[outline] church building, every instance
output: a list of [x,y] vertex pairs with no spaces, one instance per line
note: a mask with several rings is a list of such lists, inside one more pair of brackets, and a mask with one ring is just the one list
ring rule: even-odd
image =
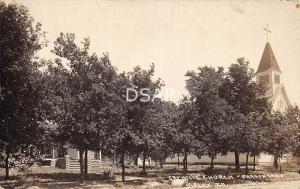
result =
[[[285,88],[283,84],[281,75],[282,73],[269,42],[267,42],[264,49],[258,68],[256,74],[256,82],[264,84],[267,86],[266,97],[269,98],[269,101],[272,105],[272,111],[274,112],[278,111],[284,113],[291,104],[289,99]],[[273,162],[274,158],[272,155],[260,154],[258,161],[259,164],[266,164]],[[281,162],[288,161],[286,154]]]

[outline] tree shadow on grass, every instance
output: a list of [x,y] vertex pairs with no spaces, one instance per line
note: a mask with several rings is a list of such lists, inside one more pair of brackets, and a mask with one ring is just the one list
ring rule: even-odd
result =
[[[35,179],[46,179],[63,182],[69,182],[80,181],[80,174],[78,173],[30,173],[25,176],[30,177],[31,177]],[[103,176],[100,174],[88,174],[88,178],[87,176],[86,180],[89,181],[103,180]]]
[[[78,173],[30,173],[22,175],[12,176],[9,182],[2,181],[0,185],[5,188],[14,188],[18,187],[25,188],[31,186],[36,186],[50,188],[68,188],[77,186],[82,187],[93,184],[106,184],[111,185],[116,187],[123,186],[139,186],[147,184],[147,182],[155,181],[165,183],[168,181],[168,176],[173,175],[184,175],[182,170],[171,169],[167,170],[158,171],[162,174],[158,177],[158,172],[149,172],[147,176],[142,176],[138,173],[126,173],[126,181],[124,182],[120,181],[121,174],[116,172],[115,176],[119,178],[117,180],[105,178],[103,174],[89,173],[84,184],[80,184],[80,174]],[[190,180],[190,182],[197,183],[218,183],[233,184],[249,182],[269,182],[272,180],[265,178],[250,178],[244,179],[240,177],[236,177],[230,180],[216,179],[204,180],[206,179],[196,180]],[[186,175],[191,175],[195,174],[210,176],[227,175],[244,175],[244,171],[237,172],[230,170],[216,168],[211,172],[205,172],[205,170],[200,171],[196,171],[192,170],[187,172]],[[253,172],[248,175],[255,175]],[[3,181],[4,176],[0,177]],[[257,175],[264,175],[262,174],[256,174]]]
[[96,184],[106,184],[118,186],[123,185],[142,185],[146,183],[148,179],[133,179],[129,180],[129,179],[124,182],[111,179],[104,178],[103,174],[97,174],[89,173],[87,178],[85,179],[84,183],[80,183],[80,173],[29,173],[21,176],[11,176],[9,181],[7,182],[3,180],[0,184],[0,186],[6,189],[15,188],[19,187],[24,188],[31,186],[36,186],[50,188],[66,188],[78,186],[83,187],[87,185]]
[[[14,188],[23,186],[26,187],[35,185],[38,186],[48,187],[48,185],[55,185],[60,187],[57,188],[65,188],[59,186],[62,185],[69,185],[67,186],[78,185],[80,182],[80,174],[76,173],[29,173],[21,176],[12,176],[9,181],[3,181],[1,184],[2,187],[7,188]],[[104,180],[102,175],[96,174],[89,174],[87,178],[86,179],[87,182],[92,181],[110,182],[108,181],[110,180]]]
[[[18,180],[22,178],[18,175],[12,175],[14,176],[11,176],[10,175],[9,180]],[[1,174],[0,178],[1,184],[4,180],[5,182],[5,176],[2,176]]]

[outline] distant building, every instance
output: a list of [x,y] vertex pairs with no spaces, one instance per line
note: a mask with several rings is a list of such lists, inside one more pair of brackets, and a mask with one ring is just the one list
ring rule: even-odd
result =
[[[71,147],[72,146],[68,146],[65,150],[61,150],[61,148],[56,148],[52,147],[52,152],[49,152],[47,158],[46,156],[43,160],[43,166],[47,166],[56,167],[73,171],[79,171],[80,169],[79,154],[79,150]],[[88,160],[88,170],[89,172],[101,167],[101,160],[102,158],[101,151],[94,151],[88,150],[87,158]],[[85,154],[83,154],[83,158],[85,158]],[[87,165],[83,165],[84,168]]]

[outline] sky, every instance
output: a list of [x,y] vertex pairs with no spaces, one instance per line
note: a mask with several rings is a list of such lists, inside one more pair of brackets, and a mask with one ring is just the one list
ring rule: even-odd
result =
[[300,2],[299,0],[290,1],[270,0],[223,1],[169,0],[114,0],[108,1],[94,0],[13,0],[26,6],[35,20],[42,23],[43,28],[47,33],[48,47],[39,53],[46,58],[54,57],[50,52],[53,47],[53,42],[58,36],[60,32],[68,32],[75,33],[76,39],[80,41],[87,36],[91,39],[91,51],[99,55],[105,52],[109,52],[112,64],[117,67],[119,72],[130,71],[137,65],[148,70],[151,63],[155,64],[155,77],[163,80],[166,88],[172,88],[176,93],[169,99],[176,102],[186,93],[185,86],[185,73],[189,70],[195,70],[200,66],[206,65],[215,67],[222,66],[226,68],[239,57],[244,57],[250,61],[250,67],[256,70],[258,66],[264,47],[267,41],[266,33],[263,29],[268,24],[272,33],[269,36],[269,41],[282,72],[282,79],[291,102],[300,105],[300,8],[296,8],[296,4]]

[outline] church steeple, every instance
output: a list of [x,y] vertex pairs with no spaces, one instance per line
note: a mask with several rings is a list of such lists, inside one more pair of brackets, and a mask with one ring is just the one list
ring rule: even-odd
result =
[[256,79],[258,83],[261,83],[266,85],[267,86],[266,97],[268,97],[273,106],[273,110],[276,111],[280,111],[284,112],[285,110],[290,104],[286,91],[282,83],[281,78],[281,71],[278,64],[273,52],[273,51],[269,42],[267,42],[264,49],[256,74]]
[[268,70],[274,70],[280,72],[282,72],[281,71],[278,64],[273,52],[273,51],[269,42],[267,42],[264,49],[260,62],[258,69],[256,73],[258,74],[259,73],[264,72]]

